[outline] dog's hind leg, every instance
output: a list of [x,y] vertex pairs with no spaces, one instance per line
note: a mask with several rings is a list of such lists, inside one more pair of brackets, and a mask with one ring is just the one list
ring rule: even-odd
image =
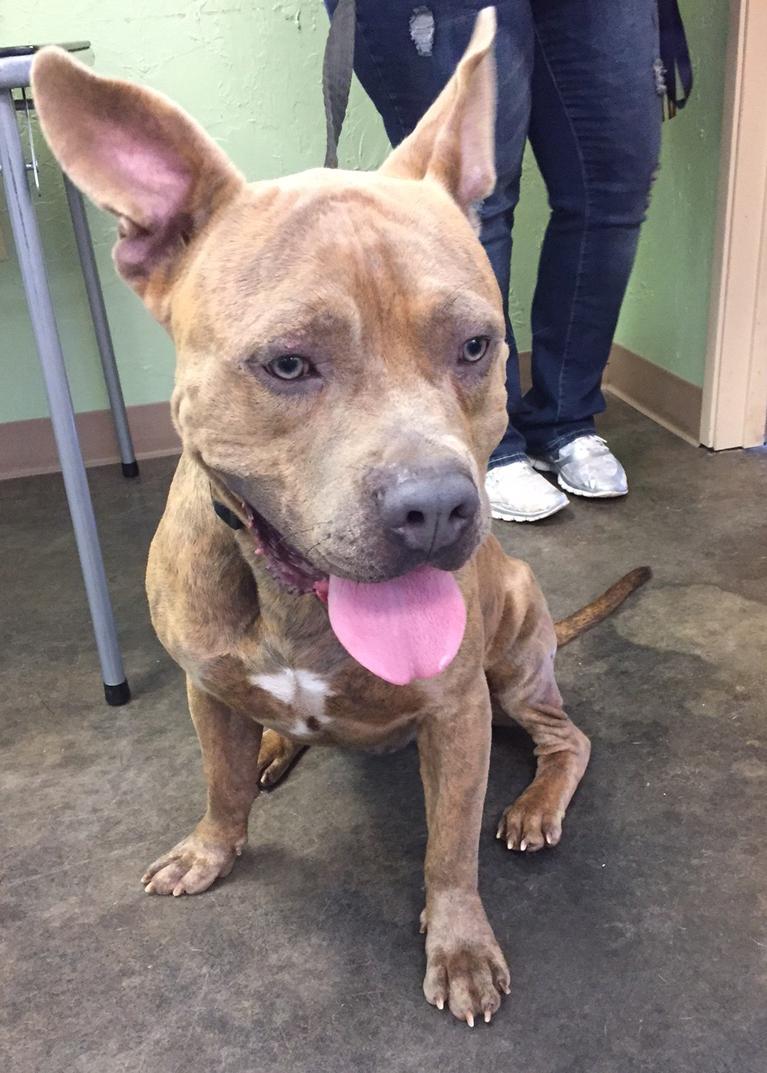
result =
[[559,843],[565,812],[586,768],[590,753],[590,742],[564,712],[554,673],[556,638],[553,623],[544,598],[531,571],[523,564],[512,560],[508,561],[506,603],[487,666],[487,676],[496,711],[500,708],[500,721],[509,718],[519,723],[533,738],[537,763],[535,779],[518,799],[506,809],[499,823],[497,836],[505,841],[509,849],[532,852]]
[[301,754],[307,747],[289,739],[270,729],[265,729],[262,737],[258,761],[258,773],[260,786],[264,789],[270,789],[283,779]]
[[200,689],[187,678],[189,705],[200,743],[207,786],[207,810],[192,833],[152,864],[141,879],[147,893],[182,895],[201,893],[218,878],[228,875],[247,838],[248,818],[252,804],[259,791],[259,751],[262,733],[261,724],[232,710]]

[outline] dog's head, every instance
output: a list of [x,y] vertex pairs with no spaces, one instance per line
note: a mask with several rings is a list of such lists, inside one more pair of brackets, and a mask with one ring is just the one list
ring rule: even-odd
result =
[[58,49],[42,50],[33,67],[33,93],[46,138],[67,174],[98,204],[120,217],[114,257],[119,272],[170,331],[179,360],[171,409],[185,448],[208,473],[219,496],[256,530],[284,580],[302,589],[324,574],[371,581],[394,577],[426,562],[451,570],[464,564],[485,534],[489,522],[482,481],[487,458],[504,431],[504,323],[498,286],[474,230],[473,205],[493,190],[494,11],[486,8],[454,76],[414,131],[374,174],[317,169],[290,178],[247,185],[221,151],[189,117],[164,97],[132,84],[98,77]]

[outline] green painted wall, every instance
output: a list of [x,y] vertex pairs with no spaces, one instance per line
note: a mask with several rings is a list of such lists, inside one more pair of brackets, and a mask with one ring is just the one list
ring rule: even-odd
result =
[[[0,43],[90,38],[100,72],[137,79],[166,93],[187,108],[220,143],[249,178],[265,178],[317,165],[324,152],[324,120],[319,85],[326,19],[319,0],[135,0],[129,5],[110,0],[94,6],[90,0],[39,0],[34,6],[3,4],[0,13]],[[694,383],[702,383],[717,173],[727,0],[710,0],[703,12],[687,0],[685,12],[697,70],[697,91],[686,111],[664,129],[663,162],[617,338],[626,346]],[[43,194],[39,209],[53,293],[77,410],[103,409],[106,401],[60,180],[38,136],[37,147],[43,162]],[[89,210],[126,398],[130,405],[167,399],[172,385],[173,358],[169,340],[114,274],[109,260],[114,231],[112,220]],[[47,408],[13,252],[0,268],[0,422],[43,416]],[[528,164],[515,235],[513,315],[521,347],[529,346],[527,319],[539,243],[546,216],[545,194],[534,166]],[[343,164],[370,168],[384,157],[387,141],[373,108],[356,86],[343,141]],[[9,252],[13,248],[4,206],[0,206],[0,227]]]

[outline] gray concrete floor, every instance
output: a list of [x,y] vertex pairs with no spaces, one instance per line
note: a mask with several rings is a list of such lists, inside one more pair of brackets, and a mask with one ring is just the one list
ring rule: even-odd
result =
[[633,493],[620,503],[583,502],[541,525],[499,527],[506,549],[534,564],[556,615],[575,608],[633,565],[651,563],[656,578],[628,607],[560,654],[558,675],[572,715],[594,740],[593,764],[569,814],[561,847],[528,859],[508,854],[492,836],[496,817],[532,774],[530,747],[522,735],[496,736],[481,851],[481,883],[489,915],[512,966],[513,993],[491,1026],[471,1030],[426,1005],[421,995],[422,949],[417,928],[425,831],[414,750],[382,758],[315,749],[302,760],[286,783],[256,805],[250,847],[230,878],[200,897],[175,900],[145,897],[137,880],[146,864],[192,827],[203,802],[198,750],[186,709],[182,677],[151,633],[141,584],[147,546],[165,498],[173,461],[144,462],[140,482],[126,483],[112,466],[90,473],[134,700],[126,709],[105,708],[60,480],[54,476],[0,484],[2,835],[3,992],[0,1066],[9,1073],[352,1073],[463,1073],[477,1069],[538,1073],[763,1073],[767,1067],[767,934],[765,639],[767,635],[767,454],[757,451],[712,455],[686,445],[627,408],[613,402],[603,427],[628,468]]

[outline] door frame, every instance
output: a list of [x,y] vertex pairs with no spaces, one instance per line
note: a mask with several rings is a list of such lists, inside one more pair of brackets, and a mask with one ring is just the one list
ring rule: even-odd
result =
[[767,115],[767,64],[764,57],[767,38],[767,4],[762,0],[731,0],[724,101],[720,179],[708,339],[702,403],[700,441],[715,450],[763,445],[767,420]]

